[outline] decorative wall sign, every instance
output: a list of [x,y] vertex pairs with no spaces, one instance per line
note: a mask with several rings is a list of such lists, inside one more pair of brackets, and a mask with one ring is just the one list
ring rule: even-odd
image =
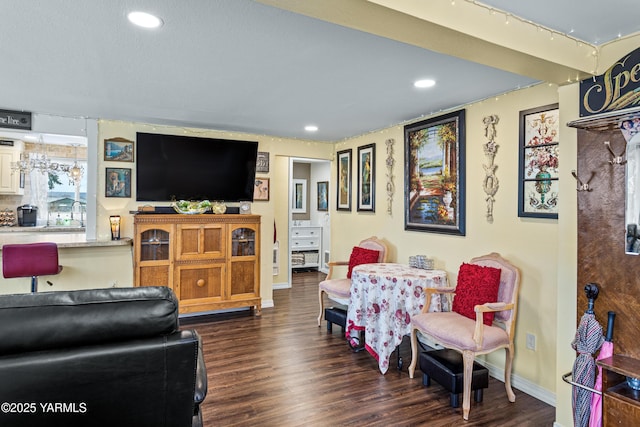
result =
[[495,142],[495,139],[497,132],[495,127],[499,121],[499,117],[495,115],[483,117],[483,121],[485,128],[485,136],[488,140],[483,146],[484,152],[489,164],[487,165],[482,164],[485,171],[485,178],[483,182],[483,189],[487,195],[487,209],[486,216],[487,222],[492,223],[493,221],[493,205],[495,201],[494,197],[499,187],[499,182],[495,172],[498,166],[493,163],[497,152],[498,146]]
[[351,158],[352,150],[350,149],[337,152],[338,159],[337,164],[337,210],[347,211],[351,211]]
[[559,176],[558,172],[559,158],[559,113],[558,104],[553,104],[520,112],[519,182],[518,215],[524,217],[558,218],[558,210]]
[[104,161],[109,161],[134,162],[134,142],[123,138],[118,137],[116,138],[104,139]]
[[253,201],[269,201],[270,187],[269,189],[270,180],[269,178],[259,177],[255,178],[254,192]]
[[357,211],[375,211],[375,144],[370,144],[364,146],[358,147],[358,166]]
[[387,196],[387,212],[390,216],[392,213],[392,203],[395,190],[393,171],[393,167],[395,162],[393,156],[393,146],[396,140],[392,139],[385,140],[387,155],[386,164],[387,170],[386,174],[387,180],[386,188]]
[[15,111],[9,110],[0,110],[0,128],[8,128],[26,130],[32,130],[32,113],[30,112]]
[[405,229],[450,234],[465,235],[465,109],[405,126]]
[[263,173],[268,173],[269,171],[269,153],[267,152],[257,152],[256,168],[256,172]]
[[112,197],[127,198],[131,197],[131,169],[127,168],[106,168],[106,174],[105,197]]
[[600,113],[604,113],[636,107],[640,104],[640,81],[638,74],[640,67],[640,47],[624,57],[611,66],[604,74],[580,81],[580,116],[584,117]]

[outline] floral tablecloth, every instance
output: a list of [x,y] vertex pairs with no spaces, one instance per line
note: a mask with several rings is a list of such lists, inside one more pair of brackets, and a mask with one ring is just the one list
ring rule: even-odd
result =
[[[403,264],[390,263],[363,264],[354,268],[351,277],[351,291],[350,302],[348,306],[346,335],[348,339],[358,335],[358,331],[365,331],[365,348],[378,362],[380,371],[384,374],[388,371],[390,357],[395,348],[400,345],[404,336],[410,333],[411,316],[421,312],[425,302],[424,287],[448,287],[447,275],[445,271],[413,268]],[[433,295],[430,311],[448,311],[448,299]]]

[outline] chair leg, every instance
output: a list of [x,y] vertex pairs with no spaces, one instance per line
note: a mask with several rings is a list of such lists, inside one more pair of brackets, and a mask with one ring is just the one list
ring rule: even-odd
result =
[[325,292],[321,289],[319,289],[319,294],[318,292],[319,298],[319,305],[320,309],[319,314],[317,321],[319,328],[321,325],[322,319],[324,312],[324,307],[323,292]]
[[37,293],[38,284],[38,280],[37,276],[32,276],[31,285],[31,293]]
[[513,348],[514,347],[510,346],[505,349],[506,353],[505,362],[505,371],[504,375],[505,379],[505,388],[510,402],[515,402],[515,394],[512,389],[511,384],[511,375],[512,365],[514,354]]
[[412,353],[411,363],[408,369],[409,374],[410,378],[414,378],[414,373],[418,360],[418,352],[417,333],[417,329],[412,327],[411,334],[411,349]]
[[463,419],[468,420],[470,409],[472,375],[473,371],[474,353],[470,351],[463,351],[463,366],[464,370],[463,377],[463,403],[462,407],[463,413]]

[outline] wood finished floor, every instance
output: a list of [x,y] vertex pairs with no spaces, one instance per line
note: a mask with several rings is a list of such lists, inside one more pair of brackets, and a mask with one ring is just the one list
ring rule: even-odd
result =
[[422,386],[421,373],[417,370],[415,379],[410,379],[406,368],[410,362],[410,345],[407,337],[399,349],[405,363],[402,372],[391,367],[385,376],[379,373],[375,359],[365,351],[356,353],[350,351],[338,326],[328,333],[325,322],[317,328],[317,286],[321,273],[294,273],[292,289],[273,290],[275,308],[263,309],[261,317],[254,317],[247,311],[181,320],[182,328],[194,328],[202,335],[208,378],[208,395],[202,407],[205,427],[232,426],[435,426],[552,426],[556,409],[516,389],[516,403],[508,402],[503,383],[491,378],[489,388],[484,390],[483,403],[472,402],[469,422],[463,422],[460,408],[450,408],[448,392],[434,381],[428,388]]

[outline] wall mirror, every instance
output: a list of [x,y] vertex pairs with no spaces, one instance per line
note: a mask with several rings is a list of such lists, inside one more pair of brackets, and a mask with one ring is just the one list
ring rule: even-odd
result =
[[621,126],[627,142],[626,154],[625,195],[625,222],[626,230],[625,253],[636,255],[640,254],[640,126],[635,133],[625,133],[625,121]]

